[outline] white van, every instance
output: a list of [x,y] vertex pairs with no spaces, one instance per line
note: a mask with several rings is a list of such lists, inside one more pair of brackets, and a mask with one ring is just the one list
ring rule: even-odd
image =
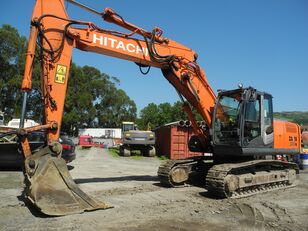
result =
[[[21,119],[13,119],[9,121],[7,125],[7,127],[18,128],[19,128],[20,120]],[[35,120],[25,119],[24,124],[24,128],[30,127],[38,125],[40,125],[34,121]]]

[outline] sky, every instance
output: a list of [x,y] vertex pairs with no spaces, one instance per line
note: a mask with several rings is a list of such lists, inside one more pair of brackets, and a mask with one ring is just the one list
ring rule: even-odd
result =
[[[240,82],[245,86],[251,86],[261,91],[265,91],[273,95],[274,111],[308,111],[308,0],[192,0],[188,1],[170,0],[143,1],[139,0],[102,0],[98,1],[90,0],[77,0],[82,3],[101,12],[107,7],[112,8],[127,21],[150,31],[156,26],[163,29],[165,37],[178,42],[198,52],[198,63],[205,72],[211,86],[215,92],[219,89],[235,89]],[[72,59],[78,66],[90,65],[109,75],[121,79],[118,88],[123,89],[136,104],[139,111],[150,103],[158,104],[168,102],[172,104],[180,99],[175,90],[164,78],[159,69],[152,68],[149,74],[145,76],[140,73],[138,66],[128,61],[92,53],[79,51],[75,48]],[[28,37],[34,0],[12,0],[0,2],[0,24],[9,24],[18,29],[21,35]],[[66,2],[68,14],[71,19],[90,21],[103,28],[123,30],[104,21],[98,16],[70,4]]]

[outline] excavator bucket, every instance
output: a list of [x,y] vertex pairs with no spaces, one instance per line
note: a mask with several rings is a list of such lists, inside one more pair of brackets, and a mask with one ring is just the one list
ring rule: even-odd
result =
[[25,191],[26,196],[32,203],[36,207],[44,214],[52,216],[61,216],[71,214],[81,213],[87,211],[112,208],[110,205],[95,200],[82,191],[73,180],[68,171],[65,161],[57,155],[47,146],[25,159],[25,182],[26,186]]

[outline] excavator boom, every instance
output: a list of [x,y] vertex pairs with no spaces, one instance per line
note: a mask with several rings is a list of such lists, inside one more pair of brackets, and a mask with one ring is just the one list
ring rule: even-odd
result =
[[[22,91],[30,91],[32,86],[32,68],[37,38],[42,49],[42,68],[41,89],[43,94],[45,106],[46,124],[56,123],[57,129],[53,129],[48,135],[48,140],[57,140],[59,135],[67,84],[69,70],[73,47],[81,50],[93,52],[131,61],[143,66],[152,66],[162,69],[164,75],[167,79],[176,89],[205,119],[209,126],[211,125],[211,115],[214,105],[216,96],[209,84],[203,71],[196,62],[197,54],[192,50],[174,41],[163,37],[161,29],[156,27],[150,32],[129,23],[112,10],[108,8],[102,13],[105,20],[116,24],[131,31],[126,34],[121,32],[102,29],[90,22],[86,22],[69,19],[65,10],[63,1],[59,0],[53,1],[37,0],[32,17],[25,71],[22,87]],[[203,133],[196,127],[194,127],[196,134]],[[141,38],[137,39],[136,34]]]
[[[98,53],[134,62],[140,66],[148,66],[160,68],[166,78],[176,89],[184,103],[183,107],[192,122],[194,130],[204,148],[206,148],[208,135],[198,126],[191,110],[192,106],[204,117],[209,126],[211,125],[211,115],[215,101],[215,95],[208,83],[205,74],[196,62],[197,55],[194,51],[174,41],[163,37],[161,29],[156,27],[151,32],[125,21],[119,14],[107,7],[103,13],[98,12],[74,1],[69,1],[100,16],[106,21],[117,25],[129,31],[127,33],[107,30],[99,27],[90,22],[69,19],[65,9],[64,0],[37,0],[33,10],[24,77],[21,88],[25,94],[32,89],[32,74],[33,62],[37,43],[40,49],[41,70],[41,92],[44,103],[44,124],[33,128],[21,129],[24,134],[35,130],[46,129],[47,137],[47,146],[34,154],[30,149],[27,136],[23,136],[21,143],[25,159],[26,194],[28,199],[44,213],[50,215],[63,215],[90,210],[110,208],[108,204],[96,201],[85,194],[74,182],[70,176],[64,162],[60,157],[61,149],[57,142],[60,132],[72,53],[72,49],[76,48],[85,51]],[[21,112],[23,119],[25,111]]]

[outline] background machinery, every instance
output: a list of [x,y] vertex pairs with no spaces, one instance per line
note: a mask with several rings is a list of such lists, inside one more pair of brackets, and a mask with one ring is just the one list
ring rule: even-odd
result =
[[[204,157],[182,160],[168,161],[159,168],[158,173],[161,183],[170,186],[181,186],[187,182],[192,173],[199,173],[205,178],[207,190],[217,196],[239,197],[270,190],[292,186],[297,172],[297,165],[292,163],[266,159],[265,157],[279,153],[292,154],[300,151],[300,135],[299,126],[293,123],[277,122],[273,121],[272,96],[251,87],[219,92],[217,97],[209,84],[203,71],[197,63],[197,54],[192,50],[170,39],[163,37],[161,28],[156,27],[151,31],[147,31],[126,21],[112,9],[107,8],[101,13],[72,0],[70,2],[100,16],[106,21],[127,29],[128,33],[103,29],[90,22],[69,19],[65,9],[64,0],[37,0],[33,10],[22,90],[24,94],[21,121],[24,119],[27,94],[32,88],[32,70],[36,44],[41,48],[40,58],[41,62],[41,94],[44,100],[45,120],[43,125],[27,128],[21,128],[16,131],[22,137],[21,143],[25,160],[25,194],[30,201],[46,215],[62,215],[112,207],[107,204],[95,200],[86,194],[75,184],[67,170],[65,162],[60,160],[61,146],[58,142],[73,47],[85,51],[94,52],[131,61],[140,66],[153,66],[161,69],[164,76],[176,89],[183,104],[183,108],[192,124],[195,135],[190,139],[189,146],[192,151],[213,153],[213,161],[205,164]],[[35,153],[30,150],[27,133],[45,128],[47,135],[46,146]],[[192,112],[192,108],[196,109],[206,122],[208,130],[200,128]]]
[[120,155],[123,156],[130,156],[132,151],[136,150],[140,151],[143,156],[145,156],[152,157],[156,155],[155,146],[155,133],[151,131],[142,130],[138,130],[136,124],[133,122],[122,121],[122,142],[119,148]]

